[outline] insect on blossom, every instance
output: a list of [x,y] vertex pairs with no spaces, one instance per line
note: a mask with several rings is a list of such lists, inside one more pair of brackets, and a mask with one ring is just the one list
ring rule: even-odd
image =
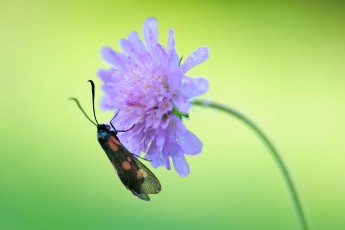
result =
[[102,101],[102,108],[106,110],[120,110],[113,124],[117,127],[125,129],[135,125],[131,131],[120,134],[119,138],[131,152],[138,155],[142,152],[146,152],[145,158],[150,159],[153,167],[165,166],[167,169],[171,169],[170,162],[171,157],[175,170],[182,176],[187,176],[190,170],[184,155],[196,155],[202,151],[202,142],[191,132],[183,124],[182,118],[187,116],[191,106],[190,99],[205,93],[209,87],[206,78],[193,78],[185,75],[190,69],[206,60],[209,55],[208,47],[203,47],[196,50],[181,64],[175,48],[174,29],[169,30],[168,44],[166,48],[158,43],[158,36],[157,19],[148,17],[143,26],[143,35],[145,43],[141,41],[137,32],[131,32],[126,39],[120,39],[122,52],[115,52],[109,47],[102,47],[101,54],[104,60],[111,64],[111,69],[100,69],[98,73],[103,82],[103,90],[105,95]]

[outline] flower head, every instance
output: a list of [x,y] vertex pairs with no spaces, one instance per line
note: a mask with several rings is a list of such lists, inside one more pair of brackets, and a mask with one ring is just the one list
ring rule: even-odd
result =
[[184,154],[193,155],[200,153],[202,149],[202,142],[192,133],[188,130],[182,122],[182,117],[188,113],[191,106],[190,99],[206,92],[208,88],[208,82],[203,78],[192,78],[184,75],[193,67],[205,61],[208,57],[208,47],[196,49],[180,66],[180,59],[175,49],[174,31],[170,28],[167,49],[158,43],[158,36],[157,19],[148,17],[143,26],[143,33],[145,44],[140,40],[137,32],[131,32],[127,39],[120,39],[122,52],[118,53],[107,47],[102,48],[101,55],[112,67],[108,70],[103,69],[99,70],[98,75],[104,81],[103,89],[105,93],[102,103],[102,108],[108,110],[119,109],[119,114],[112,123],[119,129],[125,129],[135,125],[132,130],[119,135],[120,139],[129,150],[138,155],[142,152],[146,152],[146,158],[150,159],[153,167],[164,166],[170,170],[170,157],[176,170],[181,176],[187,176],[190,172]]

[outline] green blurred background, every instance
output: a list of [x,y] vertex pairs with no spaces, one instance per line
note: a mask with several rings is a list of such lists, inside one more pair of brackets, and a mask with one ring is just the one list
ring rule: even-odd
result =
[[[187,158],[191,168],[190,177],[180,178],[175,171],[162,168],[153,170],[162,183],[163,189],[159,195],[151,195],[151,202],[143,202],[135,198],[122,185],[96,139],[96,128],[88,122],[74,104],[66,99],[71,96],[76,96],[91,115],[91,92],[86,80],[94,79],[98,87],[97,102],[101,99],[100,83],[95,71],[108,65],[100,59],[99,51],[102,46],[109,45],[119,50],[118,40],[134,30],[141,32],[142,24],[147,17],[154,16],[158,18],[160,42],[166,45],[168,29],[174,27],[178,54],[186,56],[198,47],[207,45],[210,49],[210,59],[189,73],[193,76],[206,76],[210,82],[210,90],[203,98],[230,105],[255,120],[274,141],[287,163],[295,181],[312,229],[345,229],[345,149],[345,4],[334,1],[297,3],[204,1],[0,1],[0,11],[1,140],[0,149],[0,229],[250,229],[281,230],[299,229],[292,203],[281,175],[270,154],[254,133],[236,119],[210,109],[194,108],[186,124],[205,144],[201,155]],[[97,105],[99,121],[107,121],[113,113],[102,113]]]

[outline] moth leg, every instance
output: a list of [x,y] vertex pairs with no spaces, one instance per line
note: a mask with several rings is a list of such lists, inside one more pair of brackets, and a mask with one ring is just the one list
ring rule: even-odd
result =
[[136,156],[136,157],[146,161],[152,162],[153,161],[139,156],[133,153],[130,153],[135,156]]
[[110,123],[112,127],[114,130],[114,131],[119,132],[125,132],[129,131],[134,128],[135,124],[129,129],[125,130],[116,130],[112,123],[112,122],[117,116],[120,110],[119,109],[111,120]]
[[120,110],[119,109],[111,120],[110,123],[113,129],[116,130],[112,123],[112,122],[118,114]]
[[117,130],[117,132],[126,132],[132,130],[134,128],[135,124],[129,129],[125,130]]

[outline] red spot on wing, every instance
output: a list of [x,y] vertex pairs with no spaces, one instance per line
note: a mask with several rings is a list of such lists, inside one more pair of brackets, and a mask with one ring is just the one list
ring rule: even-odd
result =
[[116,152],[117,150],[118,152],[119,147],[114,143],[111,141],[109,141],[108,144],[111,149]]
[[114,142],[116,145],[121,146],[121,144],[117,138],[113,136],[111,136],[110,139],[110,141]]
[[115,152],[118,151],[120,145],[121,145],[120,143],[115,137],[111,136],[108,142],[109,147]]
[[125,160],[125,161],[122,162],[121,167],[122,169],[126,171],[131,169],[131,166],[129,162]]
[[144,178],[147,177],[147,173],[142,169],[140,169],[138,170],[136,175],[138,179],[142,178],[143,176]]

